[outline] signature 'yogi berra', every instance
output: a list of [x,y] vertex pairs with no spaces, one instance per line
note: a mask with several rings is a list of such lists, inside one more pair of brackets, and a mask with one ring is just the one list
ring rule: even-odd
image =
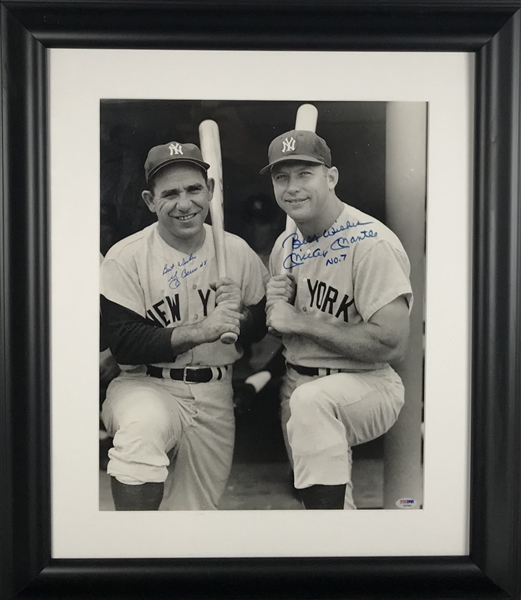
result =
[[378,220],[342,202],[334,192],[340,174],[332,164],[330,151],[325,141],[312,131],[292,130],[274,139],[268,150],[269,163],[260,173],[270,172],[277,204],[296,222],[296,233],[285,232],[278,238],[270,258],[271,277],[267,289],[267,319],[269,327],[282,334],[287,369],[282,391],[282,424],[287,448],[293,468],[295,484],[307,509],[331,509],[354,508],[351,479],[351,446],[372,440],[386,432],[396,421],[404,401],[404,388],[400,378],[389,364],[400,359],[407,348],[409,332],[409,313],[412,303],[409,260],[398,238]]
[[222,344],[220,336],[232,334],[256,340],[265,334],[265,284],[268,274],[260,259],[242,239],[232,234],[225,234],[224,242],[229,255],[235,257],[230,263],[227,278],[218,278],[212,228],[205,223],[213,193],[214,181],[207,176],[208,166],[196,145],[174,142],[151,148],[145,164],[146,190],[141,194],[149,209],[158,216],[156,223],[114,245],[107,254],[101,266],[102,317],[111,350],[123,372],[110,383],[102,411],[103,422],[115,442],[109,454],[108,468],[116,510],[157,510],[161,503],[170,460],[174,460],[172,492],[162,508],[181,510],[216,510],[230,472],[234,442],[234,423],[231,366],[242,354],[240,344]]

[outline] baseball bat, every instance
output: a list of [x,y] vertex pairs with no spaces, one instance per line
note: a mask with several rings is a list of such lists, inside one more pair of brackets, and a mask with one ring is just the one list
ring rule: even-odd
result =
[[[314,105],[308,103],[300,105],[296,114],[295,130],[306,130],[315,132],[318,118],[318,110]],[[286,230],[287,236],[296,233],[297,229],[295,222],[288,215],[286,218]],[[289,258],[292,251],[292,243],[287,243],[284,249],[283,260],[282,265],[284,265]],[[291,266],[282,270],[290,273],[292,271]]]
[[[307,103],[306,104],[300,105],[296,113],[295,130],[306,130],[315,132],[318,119],[318,110],[314,105]],[[289,260],[290,255],[292,252],[292,243],[287,243],[283,249],[282,266],[282,273],[287,273],[291,274],[292,270],[291,264],[285,268],[284,266]],[[285,238],[297,232],[297,227],[294,221],[287,214],[285,231],[286,235]],[[272,333],[274,333],[273,329],[269,326],[268,330]]]
[[318,110],[314,105],[310,104],[303,104],[298,108],[296,116],[295,130],[307,130],[315,132],[317,124],[318,116]]
[[[214,190],[213,197],[209,204],[210,208],[211,217],[218,276],[219,279],[226,277],[226,261],[223,205],[223,186],[222,163],[219,130],[217,123],[212,120],[205,120],[199,124],[199,133],[201,149],[203,160],[209,164],[208,177],[214,179]],[[237,335],[232,332],[221,334],[220,340],[222,343],[231,344],[237,342]]]

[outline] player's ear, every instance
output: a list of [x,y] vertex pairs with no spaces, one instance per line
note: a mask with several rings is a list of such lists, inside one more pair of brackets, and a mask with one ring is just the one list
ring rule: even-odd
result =
[[209,200],[211,200],[212,199],[215,187],[215,180],[212,178],[208,178],[207,184],[209,192]]
[[155,213],[156,212],[155,207],[153,200],[154,197],[152,193],[148,190],[143,190],[141,196],[142,194],[142,198],[147,206],[151,212]]
[[327,173],[328,185],[329,189],[333,190],[336,186],[338,182],[339,178],[339,173],[337,168],[333,166],[333,167],[329,168]]

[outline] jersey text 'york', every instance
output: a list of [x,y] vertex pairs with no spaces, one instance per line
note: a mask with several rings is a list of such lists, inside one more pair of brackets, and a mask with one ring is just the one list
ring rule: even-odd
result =
[[354,304],[354,299],[350,298],[346,293],[340,301],[339,298],[339,290],[317,279],[313,284],[310,279],[306,279],[310,294],[310,308],[315,307],[323,312],[327,312],[337,318],[343,317],[344,322],[348,322],[348,308]]

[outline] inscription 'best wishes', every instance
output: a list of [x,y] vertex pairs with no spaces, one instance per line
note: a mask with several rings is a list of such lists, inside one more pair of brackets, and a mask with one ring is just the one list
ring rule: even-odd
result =
[[191,253],[188,257],[182,259],[175,264],[165,264],[163,270],[163,275],[169,275],[168,284],[171,289],[177,289],[181,284],[181,279],[185,279],[208,264],[206,259],[201,262],[197,266],[197,256]]
[[[301,265],[310,260],[325,259],[324,265],[328,266],[345,261],[348,255],[345,251],[350,249],[354,245],[367,239],[378,237],[378,233],[372,229],[358,229],[374,222],[347,221],[338,227],[334,225],[319,236],[313,236],[309,238],[301,238],[297,232],[286,236],[282,242],[282,248],[291,243],[291,253],[284,259],[283,268],[288,270]],[[312,251],[301,251],[307,244],[321,242],[321,247],[317,247]],[[352,229],[358,230],[351,235],[338,235]]]

